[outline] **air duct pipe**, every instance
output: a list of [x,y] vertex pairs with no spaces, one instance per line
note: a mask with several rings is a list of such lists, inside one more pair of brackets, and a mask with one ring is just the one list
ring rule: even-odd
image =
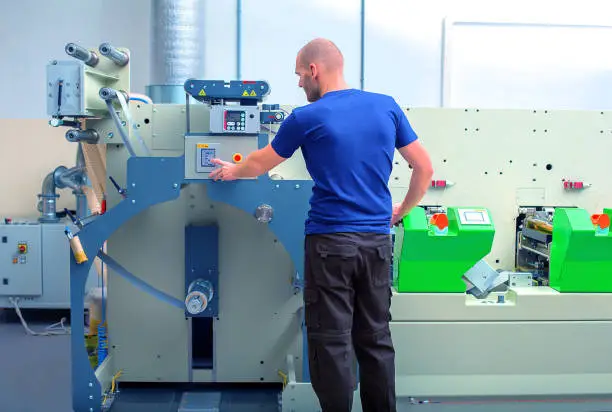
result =
[[77,217],[81,218],[87,215],[87,200],[82,188],[86,182],[85,160],[81,145],[79,143],[78,147],[75,167],[68,169],[64,166],[60,166],[46,176],[42,184],[41,192],[38,196],[39,198],[38,209],[41,214],[38,221],[46,223],[55,222],[59,220],[56,215],[57,209],[57,199],[60,196],[56,193],[56,189],[72,188],[77,201]]
[[152,13],[151,34],[152,40],[151,85],[147,86],[147,93],[154,103],[172,103],[177,104],[185,102],[184,82],[190,78],[202,78],[204,71],[204,10],[205,2],[198,0],[152,0]]

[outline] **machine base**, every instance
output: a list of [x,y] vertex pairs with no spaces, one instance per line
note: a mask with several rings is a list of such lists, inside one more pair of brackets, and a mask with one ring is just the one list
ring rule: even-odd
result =
[[[249,412],[253,411],[270,412],[313,412],[321,410],[309,384],[304,383],[289,387],[281,394],[281,389],[265,388],[234,388],[184,391],[170,388],[123,388],[109,412],[229,412]],[[612,410],[612,398],[574,397],[510,398],[447,398],[415,399],[408,397],[398,397],[397,404],[397,411],[466,412],[488,412],[493,410],[497,412],[513,412],[517,411],[544,412],[554,411],[561,412],[587,412]],[[355,391],[353,412],[362,412],[358,391]],[[282,406],[278,400],[282,395]]]

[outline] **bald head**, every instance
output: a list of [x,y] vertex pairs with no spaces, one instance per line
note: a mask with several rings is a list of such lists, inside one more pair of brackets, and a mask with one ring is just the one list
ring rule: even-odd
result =
[[322,38],[318,38],[309,42],[302,48],[298,54],[298,63],[302,68],[307,68],[312,64],[318,65],[321,71],[332,72],[343,71],[343,56],[339,49],[332,41]]
[[317,38],[306,44],[299,52],[296,58],[296,73],[299,77],[299,87],[303,88],[310,103],[320,99],[326,92],[348,88],[343,78],[343,68],[344,60],[342,54],[339,49],[334,43],[327,39]]

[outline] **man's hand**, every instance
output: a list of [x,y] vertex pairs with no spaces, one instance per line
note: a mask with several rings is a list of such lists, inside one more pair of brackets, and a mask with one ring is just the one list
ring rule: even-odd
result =
[[208,176],[216,181],[219,180],[227,181],[236,180],[238,177],[236,171],[238,165],[225,161],[218,159],[212,159],[211,162],[216,165],[221,166],[210,173]]
[[404,210],[403,209],[403,205],[400,203],[398,203],[393,206],[392,218],[391,219],[391,224],[390,226],[392,227],[399,223],[403,218],[405,214]]

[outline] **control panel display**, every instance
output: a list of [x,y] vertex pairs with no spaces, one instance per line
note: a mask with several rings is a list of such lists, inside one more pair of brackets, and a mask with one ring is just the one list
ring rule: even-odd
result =
[[214,134],[237,135],[244,135],[248,134],[255,135],[259,134],[261,126],[260,121],[260,111],[258,106],[216,105],[212,105],[210,112],[210,133]]
[[224,130],[229,131],[244,131],[246,126],[246,111],[226,110],[224,113]]
[[211,161],[214,159],[220,157],[219,151],[219,147],[218,143],[196,143],[195,161],[196,171],[199,173],[209,173],[213,171],[217,166]]
[[213,162],[212,161],[216,156],[216,150],[213,148],[200,148],[200,166],[208,168],[209,167],[213,167],[215,166]]
[[459,209],[458,211],[460,219],[461,224],[466,225],[489,225],[491,224],[489,216],[486,210],[480,209]]

